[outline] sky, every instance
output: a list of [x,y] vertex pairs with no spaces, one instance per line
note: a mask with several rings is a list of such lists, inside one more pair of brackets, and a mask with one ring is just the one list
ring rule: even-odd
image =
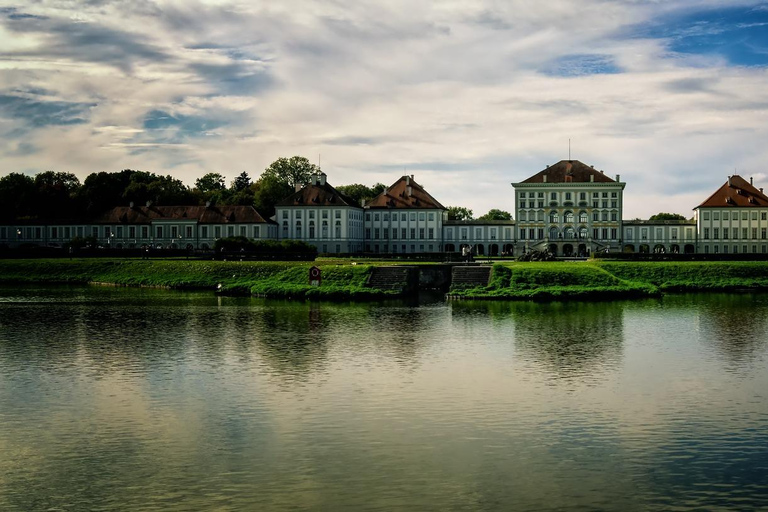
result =
[[244,170],[255,179],[275,158],[302,155],[321,165],[331,185],[391,183],[409,173],[443,204],[469,207],[477,217],[492,208],[513,211],[513,184],[564,158],[578,159],[626,182],[624,219],[644,218],[661,211],[687,215],[733,174],[754,178],[756,186],[768,186],[768,1],[618,0],[399,1],[167,1],[25,0],[0,6],[0,173],[54,171],[72,172],[82,180],[91,172],[136,169],[175,176],[190,185],[206,172],[220,172],[230,181]]

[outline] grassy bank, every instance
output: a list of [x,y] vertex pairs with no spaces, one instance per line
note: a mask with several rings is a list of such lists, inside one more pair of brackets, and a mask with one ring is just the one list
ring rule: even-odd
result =
[[224,293],[239,294],[250,294],[273,297],[344,299],[349,298],[374,298],[391,296],[392,292],[367,288],[365,284],[373,266],[367,265],[342,265],[337,262],[318,263],[323,273],[323,283],[321,287],[313,287],[308,285],[308,272],[312,264],[304,262],[235,262],[168,260],[94,259],[52,260],[0,260],[0,283],[65,283],[70,284],[103,283],[128,286],[150,286],[186,289],[220,290]]
[[452,290],[451,295],[460,298],[526,300],[610,300],[618,298],[631,298],[657,295],[663,292],[696,291],[768,290],[768,262],[614,262],[590,261],[578,263],[553,262],[549,263],[506,263],[494,265],[492,278],[488,286],[461,290]]

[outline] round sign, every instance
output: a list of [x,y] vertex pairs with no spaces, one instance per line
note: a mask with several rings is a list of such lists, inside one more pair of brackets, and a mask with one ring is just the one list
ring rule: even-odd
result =
[[313,267],[310,271],[310,273],[311,277],[316,278],[320,276],[320,269],[316,267]]

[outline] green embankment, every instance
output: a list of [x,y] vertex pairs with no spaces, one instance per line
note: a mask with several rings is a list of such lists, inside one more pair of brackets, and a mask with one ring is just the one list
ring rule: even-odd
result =
[[461,298],[528,300],[601,299],[628,298],[658,295],[663,292],[686,291],[728,291],[745,289],[768,290],[768,262],[602,262],[590,261],[577,263],[554,262],[548,263],[507,263],[494,265],[492,278],[488,286],[461,290],[451,290],[450,295]]
[[220,289],[223,293],[246,294],[275,297],[344,299],[349,298],[370,298],[391,296],[393,292],[364,287],[372,265],[353,265],[330,262],[318,264],[323,273],[323,282],[321,287],[308,286],[308,272],[313,263],[303,262],[232,262],[212,261],[105,259],[57,260],[0,260],[0,283],[67,283],[71,284],[102,283],[130,286],[152,286],[182,289]]

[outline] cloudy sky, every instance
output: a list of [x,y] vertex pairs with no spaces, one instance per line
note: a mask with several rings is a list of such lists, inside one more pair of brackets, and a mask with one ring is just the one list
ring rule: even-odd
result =
[[220,172],[230,179],[245,170],[254,178],[277,157],[301,155],[321,163],[332,184],[393,182],[403,174],[411,174],[445,205],[467,205],[479,215],[491,208],[513,210],[511,182],[520,181],[567,156],[570,137],[573,157],[626,181],[624,218],[645,217],[661,210],[687,214],[734,173],[755,177],[756,185],[768,185],[768,1],[656,0],[540,0],[413,2],[272,1],[259,2],[134,0],[130,1],[25,0],[0,7],[0,172],[72,171],[82,179],[92,172],[130,168],[174,175],[189,184],[206,172]]

